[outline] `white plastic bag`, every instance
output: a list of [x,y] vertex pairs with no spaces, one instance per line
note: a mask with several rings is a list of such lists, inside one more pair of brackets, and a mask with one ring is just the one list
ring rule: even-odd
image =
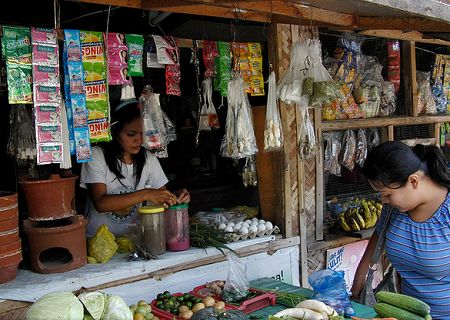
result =
[[280,113],[278,107],[276,95],[276,83],[275,74],[273,70],[269,76],[268,83],[268,91],[267,104],[265,124],[264,135],[264,151],[276,151],[281,149],[283,142],[282,125],[280,117]]

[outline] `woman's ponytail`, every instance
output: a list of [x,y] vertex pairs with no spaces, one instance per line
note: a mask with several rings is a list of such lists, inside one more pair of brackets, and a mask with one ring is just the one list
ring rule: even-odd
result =
[[440,185],[445,187],[450,188],[450,179],[448,173],[447,166],[447,162],[444,155],[439,147],[433,145],[425,146],[421,144],[418,144],[413,147],[413,150],[416,155],[426,166],[426,168],[423,168],[427,175],[434,181]]

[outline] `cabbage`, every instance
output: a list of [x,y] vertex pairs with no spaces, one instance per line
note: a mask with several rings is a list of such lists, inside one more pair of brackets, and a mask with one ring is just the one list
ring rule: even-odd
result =
[[109,295],[107,300],[106,309],[104,314],[101,320],[133,320],[133,315],[129,308],[125,302],[120,296],[114,295]]
[[101,292],[97,291],[92,292],[81,293],[78,297],[94,320],[100,320],[102,317],[105,310],[107,300],[107,296]]
[[73,293],[69,292],[55,292],[53,293],[47,294],[41,297],[31,306],[26,315],[26,320],[44,320],[53,319],[76,320],[82,320],[84,316],[84,309],[83,305]]

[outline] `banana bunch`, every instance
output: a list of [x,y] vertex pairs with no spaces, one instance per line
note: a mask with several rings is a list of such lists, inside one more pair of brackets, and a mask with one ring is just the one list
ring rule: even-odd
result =
[[341,213],[339,217],[339,221],[341,226],[346,232],[357,231],[374,227],[381,213],[382,204],[377,202],[373,200],[367,200],[363,198],[359,203],[359,205],[348,209],[343,213]]

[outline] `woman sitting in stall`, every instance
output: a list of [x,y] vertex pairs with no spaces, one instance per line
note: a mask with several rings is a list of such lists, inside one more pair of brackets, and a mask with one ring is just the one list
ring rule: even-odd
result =
[[181,203],[186,203],[190,201],[190,196],[187,190],[183,189],[173,193],[166,189],[165,185],[168,181],[156,157],[142,147],[142,128],[138,101],[134,99],[120,103],[114,110],[111,119],[111,125],[112,141],[92,148],[92,162],[83,163],[81,171],[80,184],[82,188],[88,189],[87,214],[89,221],[87,228],[87,237],[93,236],[100,225],[106,224],[111,232],[117,236],[126,233],[129,226],[136,224],[138,217],[138,204],[146,201],[166,207]]

